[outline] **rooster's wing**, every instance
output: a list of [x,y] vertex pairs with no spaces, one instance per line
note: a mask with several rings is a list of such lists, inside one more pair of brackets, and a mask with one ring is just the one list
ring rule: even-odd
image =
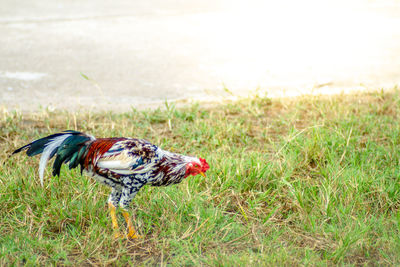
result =
[[95,165],[102,170],[108,170],[119,175],[126,176],[134,175],[138,173],[143,173],[150,170],[158,160],[158,147],[145,140],[141,139],[125,138],[127,139],[120,140],[114,143],[111,148],[101,155],[95,161]]

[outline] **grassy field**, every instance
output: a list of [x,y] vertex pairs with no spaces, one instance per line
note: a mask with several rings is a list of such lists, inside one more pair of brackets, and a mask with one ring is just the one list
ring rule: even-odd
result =
[[[293,99],[270,99],[258,96],[204,109],[197,105],[179,109],[169,104],[164,110],[136,111],[122,114],[85,112],[80,114],[44,111],[38,114],[1,113],[0,123],[0,265],[47,264],[70,265],[120,265],[131,263],[138,265],[204,265],[208,266],[267,265],[400,265],[400,92],[395,89],[390,91],[337,96],[316,97],[310,96]],[[133,202],[134,224],[143,238],[133,241],[114,239],[107,207],[109,189],[80,174],[79,170],[70,170],[63,166],[60,177],[50,178],[50,171],[46,173],[44,189],[40,185],[38,174],[38,158],[29,158],[24,155],[9,156],[14,149],[34,139],[66,129],[74,129],[90,133],[98,137],[125,136],[145,138],[165,149],[206,158],[211,167],[206,178],[199,176],[190,178],[175,186],[158,188],[149,186],[142,189]],[[122,215],[119,224],[124,227]]]

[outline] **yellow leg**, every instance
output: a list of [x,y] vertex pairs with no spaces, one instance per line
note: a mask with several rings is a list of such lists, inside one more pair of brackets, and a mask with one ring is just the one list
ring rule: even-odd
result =
[[111,216],[113,228],[115,233],[114,232],[114,237],[117,238],[119,238],[123,236],[119,233],[119,229],[116,214],[116,207],[110,202],[108,202],[108,204]]
[[141,237],[137,235],[132,223],[131,219],[130,218],[130,214],[125,210],[124,209],[122,213],[126,221],[128,229],[128,233],[127,236],[129,239],[135,239]]

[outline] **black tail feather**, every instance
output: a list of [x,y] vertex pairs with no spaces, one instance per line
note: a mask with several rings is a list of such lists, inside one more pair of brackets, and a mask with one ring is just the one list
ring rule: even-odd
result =
[[40,173],[42,182],[44,166],[50,158],[56,155],[56,160],[54,161],[52,174],[55,176],[60,174],[61,164],[69,162],[69,169],[74,168],[78,166],[85,153],[87,145],[91,142],[88,141],[94,140],[94,138],[83,133],[70,130],[68,130],[63,132],[54,134],[34,141],[26,145],[15,150],[12,155],[20,152],[26,150],[26,154],[29,156],[34,156],[43,153],[40,165],[43,165],[43,169]]
[[[81,158],[78,156],[80,151],[86,147],[86,143],[91,139],[87,136],[77,135],[73,135],[64,140],[64,141],[60,146],[57,151],[57,156],[54,162],[53,167],[53,176],[60,175],[60,169],[62,164],[70,162],[70,166],[78,164]],[[74,156],[74,162],[70,161]]]
[[[26,149],[28,149],[27,150],[26,154],[31,157],[42,153],[47,143],[48,143],[57,137],[63,135],[67,133],[72,134],[81,134],[83,133],[71,130],[67,130],[60,133],[57,133],[34,141],[26,145],[15,150],[12,154],[12,155],[20,152]],[[54,154],[50,157],[54,156]],[[56,153],[56,152],[57,151],[53,152]]]

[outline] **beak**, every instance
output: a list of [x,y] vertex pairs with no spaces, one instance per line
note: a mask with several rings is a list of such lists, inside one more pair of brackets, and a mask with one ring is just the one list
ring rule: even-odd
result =
[[203,173],[205,172],[202,172],[198,173],[204,177],[205,177],[207,176]]

